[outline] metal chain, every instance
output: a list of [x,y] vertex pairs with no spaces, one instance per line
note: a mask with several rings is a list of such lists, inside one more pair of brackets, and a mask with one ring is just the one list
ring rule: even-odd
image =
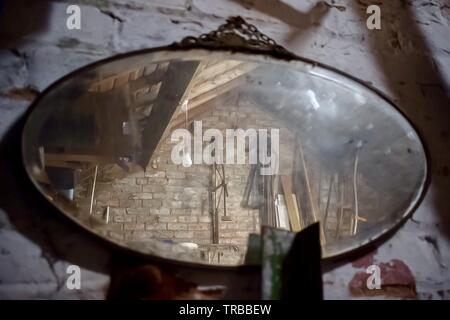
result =
[[182,40],[181,45],[197,45],[213,47],[239,47],[247,49],[263,51],[270,51],[283,54],[291,57],[295,57],[295,55],[276,43],[273,39],[262,33],[253,25],[246,22],[242,17],[237,16],[228,18],[226,23],[218,27],[218,29],[209,33],[203,34],[198,37],[187,37]]

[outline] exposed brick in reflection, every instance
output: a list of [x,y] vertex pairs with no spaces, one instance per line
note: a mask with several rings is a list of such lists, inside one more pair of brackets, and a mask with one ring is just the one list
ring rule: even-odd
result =
[[367,280],[371,274],[364,272],[357,272],[353,277],[349,284],[350,293],[355,296],[378,296],[393,297],[407,299],[413,299],[417,297],[416,286],[415,280],[408,266],[403,261],[396,259],[394,259],[386,263],[380,263],[376,264],[380,267],[381,275],[381,289],[376,289],[370,290],[367,286]]

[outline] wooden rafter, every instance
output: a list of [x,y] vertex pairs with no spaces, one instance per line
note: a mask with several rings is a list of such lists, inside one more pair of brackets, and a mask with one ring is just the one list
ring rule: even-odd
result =
[[[200,115],[209,109],[209,105],[206,103],[220,96],[225,93],[230,91],[239,86],[245,84],[245,80],[242,76],[237,78],[232,80],[205,93],[201,95],[195,97],[189,101],[188,121]],[[185,123],[185,118],[184,114],[180,114],[176,117],[175,117],[171,124],[171,129],[175,129],[180,127]]]
[[[95,94],[89,98],[94,99],[98,105],[108,102],[114,101],[114,104],[126,104],[127,108],[143,115],[138,118],[142,126],[139,130],[142,134],[142,144],[135,154],[135,160],[145,168],[160,140],[165,137],[170,130],[184,124],[185,116],[180,107],[184,100],[189,100],[189,116],[196,117],[207,111],[207,102],[245,83],[245,75],[257,68],[258,64],[236,60],[206,61],[182,61],[165,63],[157,63],[124,71],[119,74],[109,76],[92,84],[88,91]],[[56,166],[74,166],[70,162],[58,160],[51,162]],[[110,106],[104,110],[109,115],[107,123],[117,123],[110,119],[111,114],[116,114]],[[115,155],[117,150],[110,150],[102,154]],[[111,101],[111,93],[118,98]],[[120,143],[120,139],[116,138],[114,140]],[[111,163],[116,161],[110,158]],[[90,152],[86,152],[88,158]]]
[[64,163],[83,163],[83,162],[100,164],[101,163],[108,163],[115,162],[114,158],[96,155],[82,154],[72,154],[64,153],[60,154],[54,153],[45,153],[45,166],[60,166]]
[[176,61],[170,63],[164,77],[157,97],[154,102],[152,110],[152,116],[148,117],[143,132],[143,147],[138,157],[137,161],[143,168],[147,167],[150,158],[167,129],[177,107],[184,98],[192,85],[193,80],[199,67],[199,62],[195,61]]
[[[245,75],[257,68],[257,65],[253,63],[245,63],[234,61],[224,61],[204,69],[195,80],[193,88],[189,93],[188,99],[189,103],[188,120],[198,116],[207,110],[208,106],[206,103],[220,96],[225,93],[230,91],[246,83]],[[183,125],[186,119],[184,114],[180,109],[177,114],[171,122],[171,129],[176,129]]]
[[[256,65],[252,63],[240,63],[229,69],[225,69],[221,72],[201,82],[196,79],[196,83],[189,94],[189,100],[193,99],[196,97],[206,93],[216,88],[249,72],[255,69]],[[199,78],[203,78],[201,72]]]

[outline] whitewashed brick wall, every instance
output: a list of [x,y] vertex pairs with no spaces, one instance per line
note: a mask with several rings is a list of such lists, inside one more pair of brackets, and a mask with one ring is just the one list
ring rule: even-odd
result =
[[[99,1],[91,0],[33,2],[9,19],[14,28],[2,28],[0,58],[0,133],[4,134],[25,111],[30,102],[10,98],[10,90],[30,87],[40,91],[68,72],[89,63],[114,54],[140,48],[169,44],[187,35],[198,35],[213,29],[223,22],[227,16],[239,14],[293,52],[335,67],[369,82],[392,97],[416,125],[427,143],[432,161],[432,181],[425,199],[414,215],[394,236],[377,249],[373,259],[378,262],[387,262],[393,259],[402,260],[409,268],[414,278],[419,298],[449,298],[450,278],[450,207],[448,199],[450,187],[450,110],[449,105],[450,63],[450,8],[446,0],[375,1],[382,4],[382,30],[372,31],[365,28],[366,8],[373,1],[365,0],[344,0],[328,1],[334,5],[314,7],[317,1],[284,0],[284,6],[273,1],[179,0],[162,1],[126,0]],[[0,297],[5,298],[101,298],[108,280],[104,266],[107,255],[105,250],[66,223],[47,216],[35,217],[31,207],[25,210],[17,194],[17,205],[13,207],[14,199],[4,199],[0,217],[2,222],[0,232]],[[338,299],[352,297],[347,287],[355,273],[364,271],[349,262],[328,266],[325,275],[325,297]],[[76,247],[98,257],[84,265],[83,291],[74,293],[66,290],[58,284],[65,278],[65,264],[79,254],[74,252],[74,242]],[[81,4],[82,16],[82,31],[65,29],[66,6],[73,3]]]

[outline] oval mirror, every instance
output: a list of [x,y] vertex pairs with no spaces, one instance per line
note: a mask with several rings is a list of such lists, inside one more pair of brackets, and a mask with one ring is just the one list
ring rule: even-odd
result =
[[320,220],[323,257],[332,257],[355,249],[383,235],[406,217],[417,204],[423,192],[427,174],[427,163],[423,146],[415,130],[396,108],[379,94],[355,80],[338,72],[300,59],[284,60],[265,54],[253,54],[219,50],[162,48],[131,53],[96,63],[72,73],[50,87],[36,102],[23,132],[23,158],[27,172],[40,192],[63,213],[88,230],[120,246],[142,253],[178,261],[218,265],[239,265],[244,263],[250,234],[259,234],[262,226],[298,231]]

